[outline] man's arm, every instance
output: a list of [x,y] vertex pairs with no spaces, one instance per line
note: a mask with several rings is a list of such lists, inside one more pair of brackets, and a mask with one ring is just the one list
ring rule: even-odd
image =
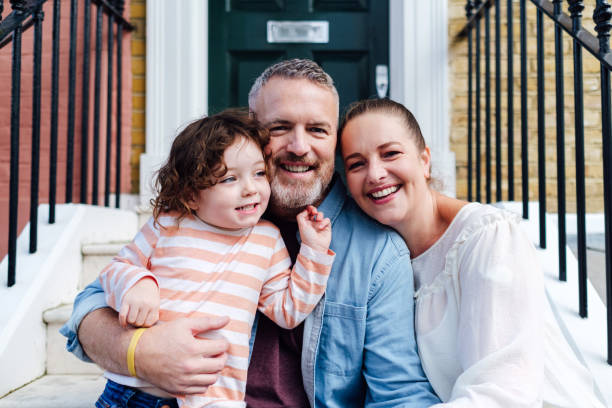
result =
[[[225,366],[227,345],[227,341],[202,339],[194,337],[198,333],[219,329],[227,324],[227,318],[210,319],[206,318],[183,318],[149,328],[143,333],[135,352],[135,366],[138,377],[171,393],[187,394],[204,392],[208,386],[216,381],[216,374]],[[126,358],[128,346],[135,328],[122,328],[119,324],[116,312],[106,306],[102,289],[96,280],[77,296],[71,318],[60,330],[68,339],[67,349],[85,361],[94,361],[107,370],[121,374],[128,375]]]
[[390,257],[379,267],[374,279],[372,292],[369,297],[364,356],[363,374],[367,384],[366,407],[426,407],[440,402],[423,372],[417,350],[414,327],[413,276],[408,251],[404,255]]

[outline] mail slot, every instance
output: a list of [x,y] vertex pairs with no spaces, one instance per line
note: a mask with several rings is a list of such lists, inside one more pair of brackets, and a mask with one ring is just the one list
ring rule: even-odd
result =
[[267,43],[329,43],[329,21],[279,21],[269,20],[267,23]]

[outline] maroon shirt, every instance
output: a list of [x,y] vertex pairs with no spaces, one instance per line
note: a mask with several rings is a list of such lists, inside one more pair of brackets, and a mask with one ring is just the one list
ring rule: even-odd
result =
[[[259,320],[248,373],[246,391],[246,403],[249,408],[279,408],[283,407],[294,408],[310,407],[303,385],[301,369],[301,358],[303,331],[303,324],[291,330],[282,329],[264,315],[259,313]],[[293,263],[299,250],[299,245],[296,237],[297,227],[295,222],[280,221],[267,217],[279,227]]]

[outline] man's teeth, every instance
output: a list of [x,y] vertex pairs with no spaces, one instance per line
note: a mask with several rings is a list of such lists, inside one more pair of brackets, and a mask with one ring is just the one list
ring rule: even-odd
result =
[[399,186],[392,186],[376,192],[369,194],[373,197],[377,199],[387,196],[395,192],[399,189]]
[[250,210],[254,208],[255,208],[256,204],[250,204],[242,207],[238,207],[238,210],[247,211],[245,210]]
[[305,165],[284,165],[285,169],[291,172],[299,173],[308,171],[310,167]]

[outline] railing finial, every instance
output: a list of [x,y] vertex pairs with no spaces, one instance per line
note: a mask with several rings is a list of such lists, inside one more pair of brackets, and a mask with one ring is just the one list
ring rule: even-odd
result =
[[596,0],[596,7],[593,14],[593,19],[596,24],[595,30],[598,34],[600,49],[600,55],[607,53],[610,49],[609,41],[610,37],[610,32],[612,29],[612,6],[605,0]]
[[[474,2],[473,0],[467,0],[467,3],[465,7],[466,15],[466,16],[469,20],[470,18],[473,14],[473,11],[475,7]],[[2,0],[0,0],[1,3]]]
[[17,12],[24,12],[27,8],[28,3],[27,0],[10,0],[11,6],[12,9]]
[[569,11],[571,16],[572,22],[573,33],[576,34],[580,30],[581,26],[582,11],[584,10],[584,2],[581,0],[568,0],[569,6]]

